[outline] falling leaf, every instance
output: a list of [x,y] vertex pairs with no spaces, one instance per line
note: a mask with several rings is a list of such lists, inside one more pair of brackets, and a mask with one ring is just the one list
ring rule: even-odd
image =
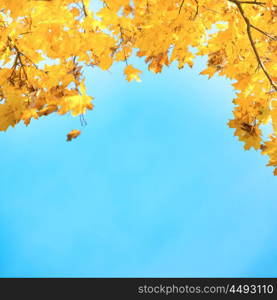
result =
[[73,130],[67,134],[67,141],[69,141],[69,143],[72,139],[76,139],[81,133],[81,131],[76,129]]

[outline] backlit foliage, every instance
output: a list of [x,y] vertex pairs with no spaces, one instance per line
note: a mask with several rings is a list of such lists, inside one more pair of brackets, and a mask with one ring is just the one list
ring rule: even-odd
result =
[[[216,74],[230,78],[237,93],[234,103],[233,120],[229,121],[229,126],[235,129],[235,135],[243,142],[246,150],[253,148],[269,156],[269,165],[274,167],[277,174],[277,46],[277,0],[248,1],[222,0],[102,0],[103,6],[99,11],[93,11],[89,0],[0,0],[0,130],[4,131],[22,121],[28,126],[32,117],[36,119],[53,113],[64,114],[69,112],[74,116],[82,115],[93,108],[92,97],[87,95],[82,70],[87,66],[107,70],[116,62],[124,62],[123,72],[128,81],[139,81],[141,71],[129,64],[128,59],[133,55],[143,58],[151,71],[155,73],[162,72],[164,67],[176,61],[180,69],[187,65],[192,68],[194,59],[198,55],[206,55],[208,59],[207,68],[201,73],[210,77]],[[272,134],[264,137],[261,127],[266,124],[272,128]],[[68,134],[68,140],[75,138],[81,133],[77,129]]]

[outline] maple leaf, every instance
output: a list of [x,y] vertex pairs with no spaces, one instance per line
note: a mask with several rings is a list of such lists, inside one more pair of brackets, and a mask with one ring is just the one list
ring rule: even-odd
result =
[[75,129],[71,131],[67,134],[67,140],[69,143],[72,139],[76,139],[81,133],[81,131],[76,129]]
[[127,81],[130,81],[128,82],[135,80],[139,82],[141,81],[140,77],[138,76],[143,72],[138,69],[135,68],[131,65],[129,65],[125,67],[124,73],[126,76]]

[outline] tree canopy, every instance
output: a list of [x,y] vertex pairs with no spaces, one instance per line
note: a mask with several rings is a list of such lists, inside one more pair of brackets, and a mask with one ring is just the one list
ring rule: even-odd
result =
[[[253,148],[270,157],[268,165],[275,167],[274,174],[277,175],[277,28],[277,0],[249,1],[225,0],[100,0],[104,6],[97,11],[93,11],[90,0],[0,0],[0,130],[4,131],[22,121],[28,126],[32,118],[36,119],[54,113],[62,114],[70,113],[74,116],[83,116],[87,110],[93,109],[92,98],[86,91],[83,71],[85,67],[97,67],[105,71],[117,62],[123,62],[123,71],[127,81],[140,80],[141,71],[129,63],[129,58],[133,55],[143,58],[149,70],[155,73],[162,72],[164,67],[176,62],[180,69],[186,66],[192,67],[196,56],[208,56],[207,67],[200,73],[211,77],[215,74],[231,79],[236,93],[234,102],[233,118],[229,123],[230,127],[235,129],[235,134],[243,143],[246,150]],[[73,130],[67,136],[68,141],[78,136],[81,131]],[[264,136],[263,131],[264,126],[271,128],[272,133],[268,136]]]

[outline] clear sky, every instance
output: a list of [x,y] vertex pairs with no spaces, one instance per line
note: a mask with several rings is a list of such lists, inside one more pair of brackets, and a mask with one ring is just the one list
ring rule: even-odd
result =
[[109,72],[93,71],[86,74],[89,93],[95,97],[95,110],[86,115],[88,126],[82,129],[82,136],[70,143],[65,142],[66,133],[81,126],[79,119],[68,116],[52,116],[35,121],[27,128],[23,124],[0,135],[1,158],[0,229],[0,276],[53,276],[128,277],[141,276],[170,277],[233,276],[250,277],[277,276],[277,222],[276,179],[272,174],[272,169],[265,167],[267,159],[254,151],[245,151],[226,124],[231,117],[233,92],[229,81],[216,77],[210,80],[198,74],[203,66],[203,60],[198,60],[194,69],[186,68],[180,71],[174,67],[167,68],[160,76],[149,73],[141,63],[134,65],[144,70],[141,83],[127,83],[122,74],[123,64],[119,64]]

